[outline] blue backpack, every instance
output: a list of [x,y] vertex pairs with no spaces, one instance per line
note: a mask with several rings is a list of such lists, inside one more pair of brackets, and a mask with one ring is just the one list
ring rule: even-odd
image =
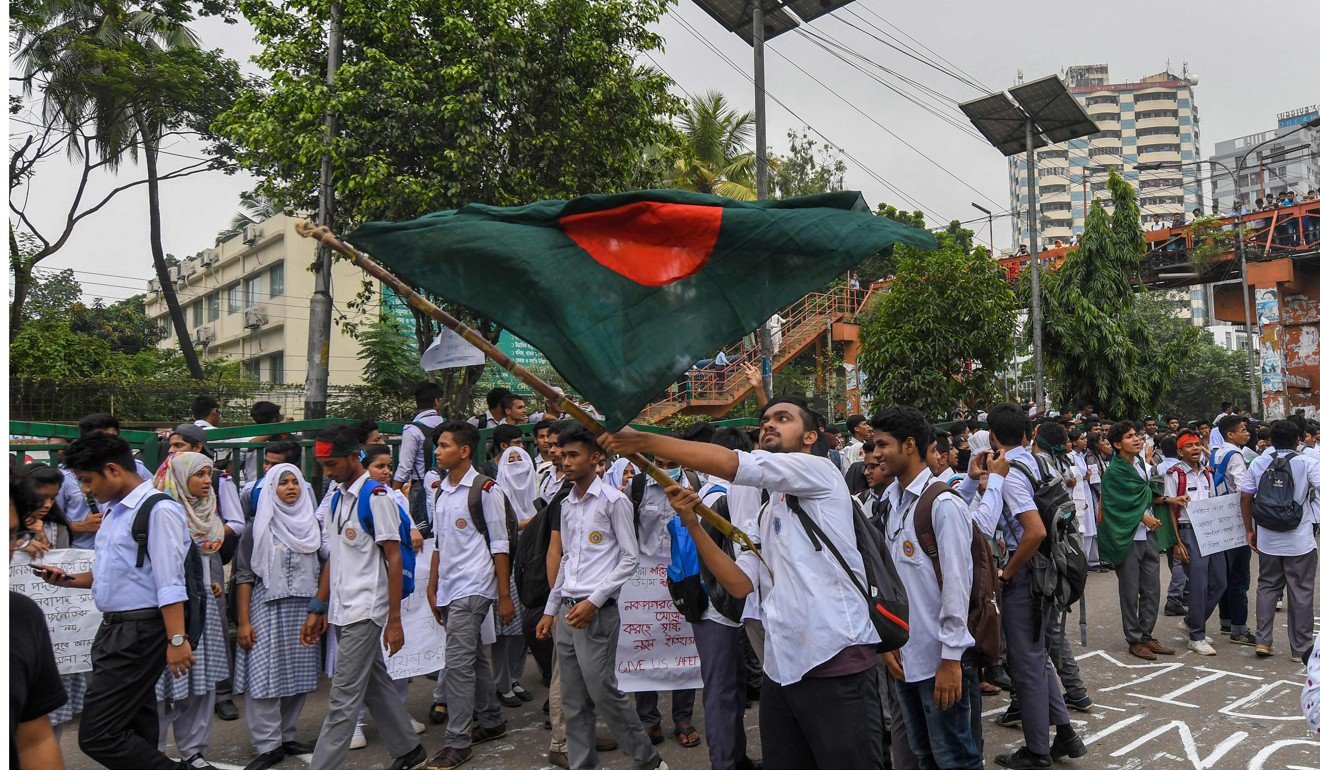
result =
[[1241,451],[1237,449],[1228,449],[1222,453],[1216,462],[1212,463],[1213,478],[1212,482],[1217,494],[1225,480],[1229,463],[1234,455],[1241,455]]
[[[411,532],[413,525],[408,513],[396,504],[400,515],[399,538],[402,566],[402,592],[401,599],[410,596],[415,590],[416,553],[412,546]],[[374,518],[371,510],[370,499],[376,488],[384,486],[368,478],[360,490],[357,509],[358,517],[365,532],[374,540],[375,536]],[[332,497],[331,508],[332,512],[337,510],[342,494],[342,486]]]

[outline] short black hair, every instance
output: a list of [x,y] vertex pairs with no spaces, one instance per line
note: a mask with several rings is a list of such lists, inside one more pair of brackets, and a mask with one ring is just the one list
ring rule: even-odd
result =
[[203,394],[195,398],[192,403],[190,408],[193,419],[197,420],[206,418],[214,411],[219,409],[219,402],[214,398],[208,395]]
[[875,443],[871,440],[867,440],[862,443],[862,449],[864,453],[872,453],[875,449]]
[[469,447],[473,457],[475,457],[480,439],[480,434],[476,427],[465,421],[450,420],[439,424],[434,430],[433,434],[437,443],[442,435],[446,433],[451,434],[459,445]]
[[30,529],[35,511],[41,506],[41,500],[30,480],[25,478],[23,474],[11,472],[9,484],[11,504],[15,507],[19,518],[19,530],[26,530]]
[[520,400],[526,402],[527,398],[520,394],[509,392],[508,391],[500,400],[499,404],[502,409],[507,410],[512,408],[515,402]]
[[923,413],[911,406],[904,405],[886,408],[872,416],[870,422],[874,430],[892,435],[901,445],[909,438],[914,440],[918,454],[924,458],[931,444],[931,428]]
[[499,445],[508,443],[522,436],[522,431],[519,426],[508,424],[502,424],[495,426],[493,431],[491,440],[492,454]]
[[278,441],[267,442],[263,448],[263,453],[279,454],[283,459],[283,462],[298,465],[301,460],[301,445],[295,441],[289,440],[282,440]]
[[706,443],[711,443],[713,437],[717,429],[714,425],[707,421],[701,420],[687,427],[681,434],[681,438],[684,440]]
[[255,424],[267,424],[277,422],[281,415],[281,409],[279,405],[269,401],[257,401],[252,406],[250,410],[250,416]]
[[95,432],[109,430],[119,431],[121,427],[120,421],[113,415],[106,413],[93,413],[85,416],[77,423],[80,437],[89,435]]
[[1128,420],[1124,420],[1112,424],[1108,431],[1108,439],[1115,448],[1117,452],[1117,446],[1128,432],[1138,430],[1136,424]]
[[388,445],[380,444],[373,444],[363,447],[363,457],[362,461],[364,465],[369,464],[374,458],[382,455],[391,456],[391,450]]
[[414,388],[413,393],[417,407],[420,409],[427,409],[434,408],[436,400],[442,396],[442,390],[437,384],[429,381],[420,383]]
[[949,432],[941,429],[934,429],[932,433],[932,438],[930,444],[936,448],[936,451],[942,454],[946,454],[952,449],[951,435]]
[[1230,401],[1221,401],[1221,411],[1226,412],[1230,410],[1231,405],[1232,405]]
[[561,421],[570,423],[558,432],[558,442],[561,447],[575,443],[585,444],[590,452],[603,452],[595,435],[590,432],[583,426],[575,422]]
[[64,454],[64,463],[69,469],[76,471],[102,473],[107,465],[114,464],[128,472],[136,472],[132,449],[128,442],[117,436],[102,433],[98,433],[78,439],[69,445]]
[[754,447],[749,437],[745,431],[735,428],[723,426],[714,429],[708,443],[736,451],[751,452]]
[[987,425],[989,430],[1002,446],[1009,448],[1020,446],[1026,437],[1030,427],[1030,422],[1028,416],[1018,405],[1010,403],[1003,403],[994,407],[987,416]]
[[968,431],[968,424],[964,421],[954,421],[949,428],[949,433],[953,436],[958,436]]
[[[778,404],[786,403],[797,407],[801,415],[804,425],[804,432],[813,431],[820,433],[823,429],[823,421],[804,399],[798,396],[790,395],[782,395],[769,400],[765,406],[761,408],[758,417],[763,418],[767,411]],[[821,441],[815,443],[823,445],[823,436]]]
[[333,456],[341,457],[355,454],[362,443],[350,425],[337,425],[319,431],[314,438],[316,442],[325,442],[331,444]]
[[854,433],[857,427],[868,421],[867,418],[860,414],[852,414],[847,417],[845,425],[850,434]]
[[536,422],[533,428],[533,435],[534,437],[538,435],[543,431],[548,431],[552,426],[553,420],[547,419],[543,419],[537,422]]
[[498,406],[502,406],[506,396],[513,395],[509,389],[502,387],[496,387],[489,391],[486,396],[487,410],[492,411]]
[[365,444],[371,433],[378,430],[378,422],[368,419],[363,419],[348,424],[345,426],[352,434],[356,439],[359,444]]
[[575,420],[567,419],[553,420],[549,428],[551,435],[558,437],[575,426],[580,426]]
[[1277,450],[1287,451],[1296,449],[1300,436],[1297,424],[1288,419],[1274,421],[1270,426],[1269,433],[1272,446]]
[[1237,429],[1237,427],[1246,422],[1244,418],[1236,415],[1229,415],[1220,419],[1217,426],[1221,434],[1225,437],[1228,433]]
[[1166,459],[1176,457],[1178,452],[1177,441],[1177,435],[1170,434],[1163,437],[1160,441],[1160,450]]

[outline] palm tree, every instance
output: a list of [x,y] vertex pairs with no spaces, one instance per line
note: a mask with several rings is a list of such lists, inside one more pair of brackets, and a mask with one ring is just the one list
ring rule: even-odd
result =
[[675,187],[706,193],[711,193],[738,200],[756,200],[755,177],[755,155],[747,150],[755,127],[754,117],[749,113],[736,111],[720,91],[712,90],[693,97],[686,110],[678,119],[678,127],[685,140],[685,145],[674,170],[671,182]]

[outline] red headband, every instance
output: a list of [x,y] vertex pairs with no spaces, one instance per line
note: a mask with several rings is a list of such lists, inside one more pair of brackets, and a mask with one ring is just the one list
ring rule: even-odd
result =
[[334,456],[333,446],[332,442],[317,440],[314,446],[315,448],[314,453],[316,458],[321,459],[328,458]]
[[1197,436],[1189,433],[1190,434],[1184,434],[1177,439],[1177,447],[1180,452],[1187,444],[1195,442],[1199,443],[1201,439]]

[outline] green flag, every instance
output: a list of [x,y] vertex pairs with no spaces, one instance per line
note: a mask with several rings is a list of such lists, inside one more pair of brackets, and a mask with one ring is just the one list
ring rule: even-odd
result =
[[931,249],[937,247],[929,233],[871,214],[859,192],[842,192],[776,201],[739,202],[711,195],[667,190],[652,190],[504,207],[473,204],[406,222],[369,222],[346,238],[408,282],[493,319],[538,349],[582,396],[605,414],[607,428],[618,429],[637,414],[697,360],[749,333],[777,311],[866,259],[900,243]]

